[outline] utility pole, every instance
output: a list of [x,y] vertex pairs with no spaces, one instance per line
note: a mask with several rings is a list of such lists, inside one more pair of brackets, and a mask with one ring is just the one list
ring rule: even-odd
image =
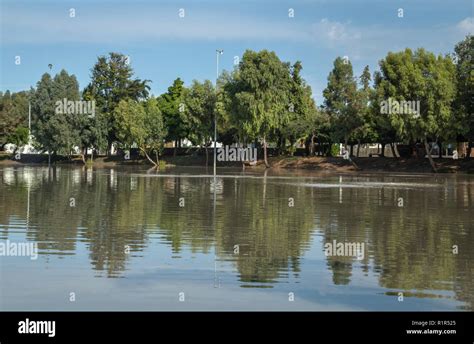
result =
[[[216,149],[217,133],[217,129],[216,110],[214,113],[214,154],[213,187],[213,226],[214,234],[216,235],[216,191],[217,186],[216,173]],[[214,245],[214,288],[220,288],[220,280],[218,276],[217,265],[217,245]],[[217,99],[218,89],[219,67],[219,56],[223,54],[223,49],[217,49],[216,52],[216,101]]]
[[[214,164],[213,168],[214,178],[216,175],[216,158],[217,154],[216,151],[217,131],[217,122],[216,117],[217,115],[215,110],[214,115]],[[216,52],[216,97],[217,95],[218,88],[219,68],[219,56],[223,54],[224,51],[221,49],[217,49]]]

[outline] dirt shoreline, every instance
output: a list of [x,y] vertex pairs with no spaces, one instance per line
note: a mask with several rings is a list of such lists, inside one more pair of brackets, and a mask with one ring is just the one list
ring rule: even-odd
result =
[[[330,172],[359,172],[363,171],[374,172],[397,172],[420,173],[433,173],[430,165],[428,159],[423,159],[409,158],[411,159],[374,157],[354,158],[352,159],[356,166],[349,161],[336,157],[296,157],[280,156],[278,157],[270,157],[269,162],[272,169],[298,169],[307,171]],[[474,159],[435,159],[439,173],[463,173],[474,174]],[[138,165],[149,166],[148,162],[144,159],[140,159],[125,161],[118,157],[99,157],[94,160],[92,166],[100,168],[108,168],[120,166],[134,166]],[[23,156],[21,160],[13,160],[8,156],[4,155],[0,160],[0,167],[13,166],[40,166],[47,165],[47,155],[43,156],[27,157]],[[167,166],[188,166],[205,167],[205,158],[200,156],[179,156],[175,157],[164,157],[163,160]],[[69,159],[62,157],[61,160],[53,162],[56,165],[84,165],[79,158]],[[238,162],[226,163],[219,162],[217,167],[242,167],[242,163]],[[256,170],[265,169],[263,161],[259,161],[256,166],[246,166],[245,168],[251,170]],[[210,157],[208,166],[212,166],[212,158]]]

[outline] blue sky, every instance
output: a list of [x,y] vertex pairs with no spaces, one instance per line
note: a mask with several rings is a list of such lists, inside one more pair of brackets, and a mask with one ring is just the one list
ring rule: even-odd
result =
[[[436,53],[450,53],[456,43],[474,31],[473,0],[467,0],[272,0],[220,0],[127,1],[95,0],[66,1],[20,0],[1,0],[1,67],[0,90],[19,91],[34,86],[51,62],[54,74],[63,68],[77,77],[82,90],[89,82],[91,69],[98,56],[113,51],[128,54],[137,77],[151,80],[152,93],[157,95],[165,91],[176,77],[180,77],[189,85],[193,79],[202,80],[206,79],[215,80],[216,72],[215,48],[225,49],[220,62],[222,69],[232,70],[235,56],[241,57],[245,49],[273,49],[282,60],[293,62],[301,59],[303,66],[303,75],[313,89],[313,94],[318,104],[322,103],[322,93],[334,59],[338,56],[348,56],[353,64],[355,73],[359,75],[365,65],[369,65],[372,73],[377,67],[378,62],[389,51],[398,51],[408,47],[412,48],[423,47]],[[21,65],[15,65],[15,56],[21,56]],[[398,17],[398,8],[403,8],[403,18]],[[75,9],[75,18],[70,17],[70,8]],[[294,17],[289,17],[289,8],[294,9]],[[179,9],[184,9],[184,19],[179,16]]]

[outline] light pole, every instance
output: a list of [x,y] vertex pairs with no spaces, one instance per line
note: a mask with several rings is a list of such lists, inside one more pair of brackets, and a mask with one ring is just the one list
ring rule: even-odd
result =
[[31,133],[31,103],[29,100],[28,105],[28,138],[27,149],[27,153],[31,153],[32,131]]
[[28,114],[28,120],[29,140],[28,144],[30,143],[31,133],[31,103],[29,100],[28,105],[29,105]]
[[[216,111],[215,110],[214,115],[214,167],[213,172],[214,174],[214,178],[216,175],[216,151],[217,131]],[[219,69],[219,56],[223,54],[224,50],[220,49],[217,49],[216,52],[216,98],[217,96],[218,87]],[[216,100],[217,102],[217,97]]]
[[[216,190],[217,186],[216,179],[216,152],[217,130],[217,126],[216,115],[217,111],[214,111],[214,169],[213,171],[214,175],[213,180],[214,178],[213,197],[213,228],[215,234],[216,232]],[[217,101],[218,89],[219,67],[219,56],[223,54],[223,49],[216,49],[216,103]],[[220,288],[220,279],[218,278],[217,263],[217,247],[218,246],[214,245],[215,254],[214,261],[214,268],[215,272],[214,279],[214,288]]]

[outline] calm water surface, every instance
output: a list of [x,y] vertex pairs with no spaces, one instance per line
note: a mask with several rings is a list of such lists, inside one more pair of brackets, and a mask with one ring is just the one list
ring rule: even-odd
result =
[[[472,310],[474,303],[474,176],[450,175],[357,174],[341,175],[304,172],[244,172],[230,169],[219,170],[216,180],[204,169],[192,168],[170,169],[159,173],[137,168],[105,169],[24,167],[0,169],[0,243],[37,243],[40,252],[37,261],[28,257],[0,256],[0,310]],[[365,248],[363,259],[349,256],[326,256],[324,247],[334,241],[342,243],[363,243]],[[70,302],[71,293],[75,293],[76,302]]]

